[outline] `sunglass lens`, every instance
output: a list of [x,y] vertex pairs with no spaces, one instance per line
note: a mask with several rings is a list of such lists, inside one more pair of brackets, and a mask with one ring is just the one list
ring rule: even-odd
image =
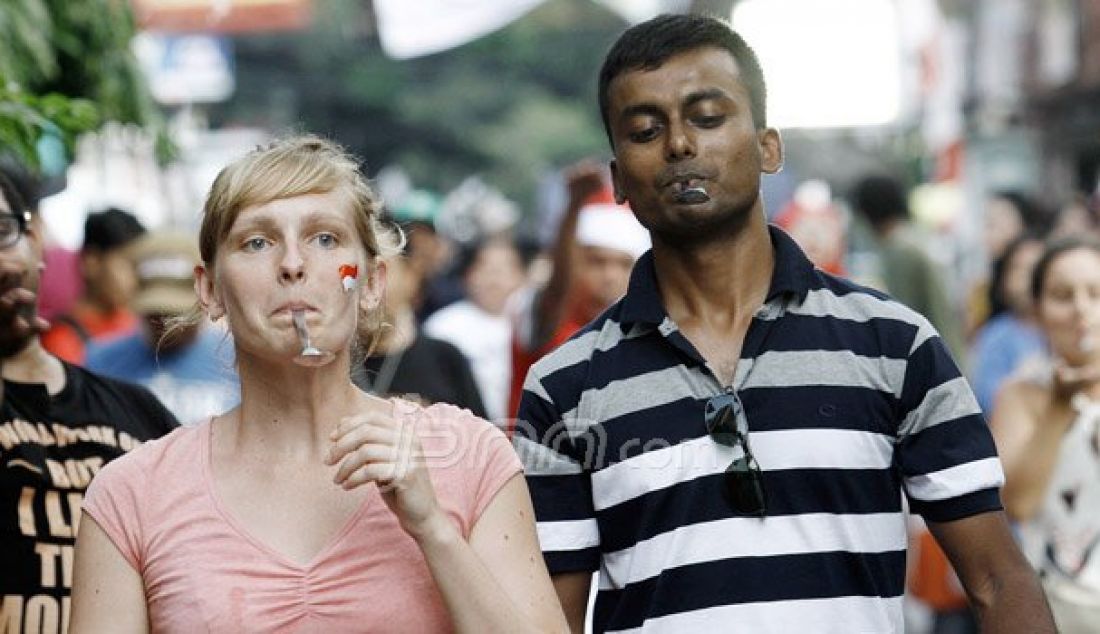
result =
[[735,510],[741,514],[758,517],[764,517],[766,510],[766,500],[762,474],[757,468],[753,468],[745,456],[732,463],[726,471],[724,478],[723,494],[728,504]]
[[724,438],[728,436],[735,436],[737,431],[735,402],[732,396],[722,395],[712,398],[707,402],[705,416],[705,424],[708,432],[720,443],[733,445],[735,438]]

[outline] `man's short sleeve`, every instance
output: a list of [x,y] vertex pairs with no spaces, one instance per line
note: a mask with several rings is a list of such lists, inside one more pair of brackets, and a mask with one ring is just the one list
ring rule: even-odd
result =
[[598,570],[600,559],[600,536],[593,506],[590,476],[556,405],[545,389],[535,368],[527,374],[512,442],[523,463],[535,510],[539,540],[550,574],[593,571]]
[[901,420],[898,431],[897,461],[912,510],[932,522],[951,521],[984,512],[1002,509],[999,494],[1004,478],[993,440],[974,395],[940,338],[927,322],[923,319],[908,358],[899,404]]

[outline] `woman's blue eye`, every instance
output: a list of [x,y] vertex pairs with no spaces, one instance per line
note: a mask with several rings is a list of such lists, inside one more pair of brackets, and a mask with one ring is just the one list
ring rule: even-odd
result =
[[317,235],[316,239],[319,245],[324,248],[334,248],[338,242],[336,236],[330,233],[323,233]]
[[260,237],[254,237],[245,241],[244,246],[246,250],[253,251],[259,251],[263,249],[267,246],[267,239]]

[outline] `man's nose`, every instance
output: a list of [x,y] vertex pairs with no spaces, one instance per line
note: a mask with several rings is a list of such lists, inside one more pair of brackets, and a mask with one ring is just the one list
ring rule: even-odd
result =
[[666,150],[666,159],[670,161],[677,161],[694,157],[696,152],[695,147],[695,140],[689,128],[685,124],[673,121],[669,123]]

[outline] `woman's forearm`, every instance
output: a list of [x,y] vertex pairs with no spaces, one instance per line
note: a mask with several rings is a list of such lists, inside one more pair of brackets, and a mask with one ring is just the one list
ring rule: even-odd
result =
[[429,528],[414,537],[417,541],[453,621],[456,632],[475,634],[485,633],[540,632],[555,631],[552,624],[532,622],[529,616],[523,613],[486,567],[478,555],[449,520],[442,517]]

